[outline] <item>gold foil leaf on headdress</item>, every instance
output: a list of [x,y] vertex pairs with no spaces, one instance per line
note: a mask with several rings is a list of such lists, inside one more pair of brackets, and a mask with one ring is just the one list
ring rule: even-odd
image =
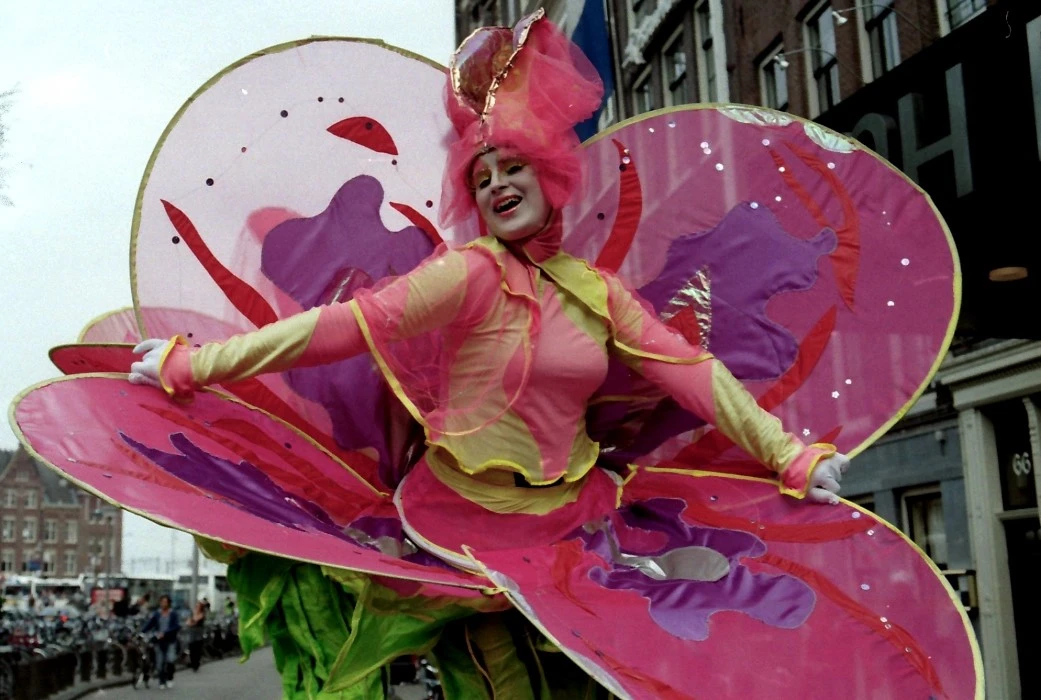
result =
[[479,28],[465,40],[453,57],[451,67],[454,91],[461,100],[476,113],[480,114],[484,108],[488,92],[498,76],[505,68],[514,51],[512,33],[508,28]]
[[452,57],[450,64],[453,89],[458,98],[478,115],[484,117],[494,102],[494,93],[510,69],[518,53],[522,49],[532,25],[546,15],[541,8],[520,21],[514,28],[504,27],[486,27],[477,29],[462,42]]

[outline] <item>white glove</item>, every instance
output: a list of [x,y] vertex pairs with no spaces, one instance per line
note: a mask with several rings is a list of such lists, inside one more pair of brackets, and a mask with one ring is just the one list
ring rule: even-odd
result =
[[161,388],[159,377],[160,362],[167,347],[173,344],[173,340],[159,339],[152,338],[141,342],[133,350],[134,355],[144,353],[142,360],[131,365],[131,371],[128,378],[131,383],[149,385],[157,388]]
[[842,454],[836,454],[821,460],[813,471],[810,480],[810,487],[807,494],[807,499],[818,504],[825,504],[836,505],[841,501],[837,495],[840,489],[840,482],[843,475],[849,467],[850,462],[849,458]]

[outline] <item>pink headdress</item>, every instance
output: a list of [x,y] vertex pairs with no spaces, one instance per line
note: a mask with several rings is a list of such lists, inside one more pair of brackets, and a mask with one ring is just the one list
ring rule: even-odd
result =
[[545,18],[544,10],[540,9],[513,27],[486,27],[474,31],[453,54],[445,95],[446,110],[456,130],[449,147],[449,159],[443,176],[440,222],[446,228],[469,216],[475,207],[468,176],[475,156],[493,148],[524,156],[533,163],[546,198],[555,209],[565,204],[580,184],[582,168],[574,126],[594,114],[602,101],[603,85],[594,67],[577,46]]

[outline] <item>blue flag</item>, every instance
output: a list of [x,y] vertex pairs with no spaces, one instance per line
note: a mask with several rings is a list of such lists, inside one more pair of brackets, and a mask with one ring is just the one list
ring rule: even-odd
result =
[[615,87],[611,41],[605,11],[604,0],[568,0],[568,17],[578,16],[578,22],[572,25],[571,39],[585,54],[599,73],[604,86],[604,97],[600,107],[592,117],[576,126],[575,130],[581,140],[585,140],[598,131],[598,120],[608,100],[612,97]]

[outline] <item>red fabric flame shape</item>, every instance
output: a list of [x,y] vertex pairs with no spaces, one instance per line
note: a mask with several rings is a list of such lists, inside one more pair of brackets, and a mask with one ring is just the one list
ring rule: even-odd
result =
[[[758,522],[752,522],[746,517],[740,517],[718,512],[700,501],[688,500],[684,518],[690,518],[696,525],[707,525],[718,528],[746,531],[765,541],[804,543],[817,543],[840,540],[865,532],[876,525],[869,519],[851,519],[847,521],[829,522],[822,523],[816,522],[803,525],[771,525]],[[760,525],[766,525],[761,530]]]
[[562,541],[553,546],[554,554],[551,570],[551,576],[555,587],[567,600],[593,617],[597,617],[597,613],[588,606],[571,590],[570,577],[573,572],[579,569],[584,553],[582,544],[578,539]]
[[[818,362],[835,326],[837,311],[836,307],[831,307],[812,328],[800,345],[797,360],[772,386],[757,399],[758,405],[769,412],[789,397],[803,384]],[[718,431],[713,431],[697,442],[684,448],[674,457],[675,461],[689,465],[699,465],[706,464],[733,446],[734,442]]]
[[[298,474],[293,474],[262,458],[247,445],[261,446],[270,449],[274,443],[269,439],[258,441],[259,431],[243,432],[239,421],[217,421],[223,425],[215,425],[210,429],[181,415],[176,411],[140,405],[141,408],[160,416],[178,426],[189,429],[221,445],[243,460],[262,470],[266,474],[276,480],[281,486],[295,489],[344,522],[348,521],[366,504],[308,465],[306,469],[300,470],[304,460],[285,460],[298,470]],[[246,445],[218,433],[217,428],[250,441]],[[275,453],[285,459],[286,451],[276,447]]]
[[757,559],[762,562],[786,572],[803,580],[815,590],[843,609],[851,617],[865,625],[884,638],[897,648],[910,664],[940,696],[946,697],[940,679],[928,656],[906,630],[891,622],[885,622],[874,612],[859,604],[817,571],[804,565],[779,557],[768,552]]
[[602,650],[594,646],[582,636],[581,641],[605,664],[615,673],[622,675],[652,691],[651,697],[661,700],[694,700],[694,696],[682,692],[652,677],[638,671],[628,664],[624,664]]
[[595,266],[614,272],[618,270],[629,251],[642,216],[643,199],[640,181],[635,164],[631,157],[627,148],[618,139],[611,139],[619,153],[619,168],[621,172],[618,209],[612,229],[606,242],[595,262]]
[[406,217],[413,225],[421,229],[428,237],[435,247],[444,242],[436,228],[428,219],[413,208],[405,204],[394,202],[389,202],[389,205]]
[[668,321],[666,325],[671,328],[678,331],[692,346],[702,346],[701,329],[694,311],[691,307],[685,306]]
[[328,127],[327,131],[336,136],[351,141],[374,151],[394,155],[398,154],[397,147],[388,131],[377,120],[364,116],[357,116],[342,120]]
[[281,419],[298,429],[346,464],[360,476],[375,487],[379,483],[377,461],[361,453],[342,449],[328,434],[321,431],[298,413],[287,403],[256,378],[252,378],[240,382],[221,385],[225,390],[251,405],[259,408]]
[[259,293],[229,270],[214,256],[189,218],[179,209],[165,200],[161,200],[170,221],[196,258],[236,309],[258,328],[278,320],[277,316],[269,304]]
[[842,209],[842,221],[840,225],[832,227],[828,222],[822,210],[810,197],[806,191],[797,181],[782,157],[772,148],[770,153],[787,186],[791,188],[819,225],[835,229],[839,244],[829,256],[833,263],[841,297],[849,309],[853,309],[860,257],[860,229],[858,212],[847,190],[833,170],[817,157],[792,143],[785,143],[787,147],[807,166],[819,174],[828,184],[837,197]]

